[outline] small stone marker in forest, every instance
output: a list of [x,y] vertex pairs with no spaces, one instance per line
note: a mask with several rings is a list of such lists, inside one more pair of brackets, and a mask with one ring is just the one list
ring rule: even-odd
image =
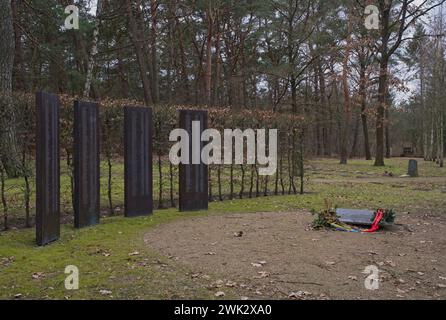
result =
[[409,159],[408,171],[408,175],[411,177],[418,177],[418,162],[416,160],[412,159],[410,161]]

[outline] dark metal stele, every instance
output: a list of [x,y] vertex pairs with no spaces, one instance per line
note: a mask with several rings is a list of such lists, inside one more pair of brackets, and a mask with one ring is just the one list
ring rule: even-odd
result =
[[[208,113],[204,110],[179,110],[180,120],[180,128],[185,129],[189,135],[189,164],[180,164],[179,169],[179,209],[183,212],[189,211],[208,210],[208,166],[201,161],[201,151],[206,143],[201,141],[201,133],[208,128]],[[192,164],[192,149],[193,139],[197,139],[196,143],[200,144],[199,153],[200,151],[200,164]],[[195,138],[192,133],[192,123],[197,120],[200,124],[200,131]]]
[[59,134],[59,114],[60,104],[58,96],[42,92],[37,92],[36,95],[36,241],[39,246],[43,246],[60,238],[60,173]]
[[95,225],[99,223],[100,211],[100,164],[99,141],[99,111],[97,103],[79,101],[75,101],[74,106],[74,184],[74,227],[79,228]]
[[124,160],[125,182],[125,217],[132,217],[144,215],[148,215],[153,213],[153,174],[152,170],[153,130],[153,116],[152,109],[147,107],[125,107],[124,112]]

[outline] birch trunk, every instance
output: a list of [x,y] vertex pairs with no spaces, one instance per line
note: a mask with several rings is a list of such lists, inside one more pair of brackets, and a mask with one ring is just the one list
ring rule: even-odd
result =
[[95,65],[95,59],[98,52],[98,42],[99,36],[100,22],[102,11],[102,0],[97,0],[97,4],[96,19],[94,28],[93,33],[92,47],[90,55],[88,62],[86,80],[84,89],[83,96],[88,98],[90,93],[92,80],[93,80],[93,73]]

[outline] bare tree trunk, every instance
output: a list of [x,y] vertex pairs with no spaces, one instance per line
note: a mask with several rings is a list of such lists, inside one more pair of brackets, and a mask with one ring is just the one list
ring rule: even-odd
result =
[[119,80],[121,92],[120,93],[121,97],[126,98],[130,97],[131,96],[130,85],[128,79],[128,70],[126,70],[123,60],[124,55],[122,47],[123,46],[122,37],[119,37],[117,41],[118,43],[119,48],[117,51],[117,68],[120,80],[120,82]]
[[362,61],[360,68],[360,79],[359,90],[361,109],[360,107],[361,112],[362,130],[363,128],[364,145],[365,157],[367,161],[372,159],[370,148],[369,135],[367,113],[366,107],[367,101],[367,91],[366,87],[367,80],[366,65]]
[[141,44],[143,40],[140,36],[135,18],[132,7],[132,0],[127,0],[126,4],[127,6],[127,13],[129,21],[130,29],[130,37],[133,43],[135,50],[139,66],[141,79],[143,84],[143,90],[145,102],[147,104],[152,104],[152,98],[150,90],[150,84],[148,74],[148,70]]
[[12,78],[15,48],[11,4],[10,0],[0,2],[0,33],[2,36],[0,43],[0,120],[0,155],[6,174],[11,177],[16,177],[20,175],[20,154],[17,148],[17,134],[15,124],[15,114],[12,99]]
[[107,192],[109,208],[109,212],[112,217],[115,213],[114,210],[112,198],[112,157],[110,153],[108,153],[107,156],[107,163],[108,175]]
[[3,208],[3,218],[4,230],[8,230],[8,206],[7,202],[5,189],[6,177],[6,173],[4,169],[4,166],[2,161],[0,161],[0,195]]
[[175,208],[174,193],[174,179],[173,166],[172,162],[169,161],[169,165],[170,179],[170,197],[171,207]]
[[[376,141],[375,166],[384,166],[384,119],[387,99],[388,87],[388,65],[391,53],[390,53],[388,48],[391,30],[390,25],[390,16],[392,3],[384,0],[380,0],[379,4],[381,16],[381,37],[380,59],[378,87],[378,102],[376,118]],[[405,3],[404,7],[408,3]]]
[[389,106],[388,103],[385,112],[385,131],[386,149],[386,158],[391,158],[391,142],[390,138],[389,119],[389,109],[388,111]]
[[351,45],[351,39],[352,23],[351,18],[349,12],[348,23],[348,37],[344,54],[343,67],[342,79],[343,85],[344,103],[343,116],[343,122],[341,126],[341,132],[340,157],[341,155],[340,164],[347,164],[348,156],[348,133],[349,133],[351,113],[350,98],[348,79],[349,74],[348,69],[348,63],[350,55]]
[[386,106],[386,101],[388,74],[388,62],[385,56],[381,58],[379,79],[378,96],[377,118],[376,121],[376,149],[375,166],[384,166],[384,117]]
[[[444,167],[444,114],[443,110],[441,110],[439,119],[440,117],[439,140],[440,140],[439,145],[439,163],[440,167]],[[444,106],[440,106],[443,108],[444,108]]]
[[163,180],[162,167],[161,150],[159,150],[158,153],[158,163],[159,181],[159,200],[158,209],[164,209],[163,190]]
[[12,74],[15,75],[15,85],[18,89],[22,90],[26,90],[27,84],[25,78],[24,62],[23,57],[22,42],[21,40],[22,36],[22,32],[18,26],[19,23],[18,18],[18,5],[17,0],[11,0],[11,4],[13,21],[14,32],[15,44],[15,49],[14,66],[15,72]]
[[206,12],[207,29],[206,46],[206,61],[204,81],[205,93],[205,104],[209,106],[211,105],[211,93],[212,71],[212,47],[213,27],[213,23],[212,10],[210,2],[209,3]]
[[151,19],[152,19],[151,23],[150,46],[151,60],[152,90],[152,98],[154,104],[158,104],[160,100],[159,95],[159,76],[157,50],[157,13],[158,7],[157,0],[150,0],[150,7]]
[[218,187],[219,201],[223,201],[222,190],[222,186],[221,171],[222,167],[225,168],[221,165],[218,165],[217,168],[217,173]]
[[102,12],[102,0],[97,0],[97,7],[95,24],[93,32],[93,37],[91,50],[87,68],[86,80],[83,93],[83,97],[89,97],[92,82],[93,78],[93,74],[95,63],[95,59],[98,52],[98,45],[100,21]]
[[353,137],[353,141],[350,154],[350,158],[353,158],[357,156],[358,137],[359,131],[360,122],[360,118],[358,115],[356,118],[354,130]]
[[[184,97],[183,98],[187,105],[191,102],[190,89],[189,81],[188,77],[187,68],[187,62],[186,55],[183,43],[183,36],[180,26],[178,29],[179,33],[179,37],[178,38],[180,39],[178,44],[179,46],[181,65],[180,69],[182,86],[183,92]],[[176,24],[179,24],[178,20]]]
[[167,35],[168,57],[168,63],[166,75],[167,85],[166,92],[167,90],[167,104],[170,105],[172,104],[172,95],[173,91],[172,80],[172,73],[175,62],[174,43],[174,21],[173,17],[174,13],[171,2],[169,2],[168,7],[168,13],[169,19],[168,17]]
[[[75,57],[76,62],[78,71],[81,73],[87,74],[88,64],[89,58],[88,53],[86,49],[85,42],[81,33],[78,32],[74,32],[72,33],[76,48]],[[91,83],[91,94],[95,99],[99,97],[99,94],[94,84],[95,83]],[[72,92],[73,95],[77,94],[76,92]]]
[[30,174],[28,169],[27,162],[27,145],[25,141],[23,146],[22,153],[22,174],[24,178],[24,185],[25,183],[24,192],[25,216],[25,224],[26,228],[27,228],[31,227],[30,214],[30,201],[31,191],[29,179]]
[[[328,109],[328,105],[326,91],[326,86],[324,74],[320,60],[319,58],[318,60],[318,65],[317,69],[319,82],[320,91],[321,105],[322,108],[321,113],[322,118],[324,122],[325,123],[329,120],[327,119]],[[323,154],[325,155],[329,155],[329,148],[328,143],[329,145],[327,134],[327,129],[326,125],[327,124],[323,124],[322,129],[322,144]]]
[[424,50],[421,51],[420,62],[420,99],[422,119],[422,141],[423,157],[426,162],[428,159],[428,131],[427,127],[428,119],[428,115],[425,104],[425,69],[424,54]]
[[[221,66],[221,55],[220,35],[217,29],[217,35],[215,41],[215,66],[216,64],[215,71],[215,75],[214,88],[212,101],[211,105],[214,106],[219,105],[221,104],[219,100],[220,97],[219,92],[220,88]],[[217,23],[217,28],[218,26],[218,21]]]
[[244,190],[245,178],[245,170],[246,172],[244,165],[242,164],[240,165],[241,171],[241,188],[239,194],[239,198],[242,199],[243,199]]

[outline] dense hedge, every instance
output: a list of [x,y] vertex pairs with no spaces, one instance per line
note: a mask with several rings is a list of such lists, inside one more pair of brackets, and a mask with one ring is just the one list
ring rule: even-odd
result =
[[[303,140],[303,119],[290,114],[276,113],[269,111],[249,110],[235,111],[228,108],[209,108],[209,127],[222,131],[225,128],[253,128],[278,129],[278,169],[274,176],[259,176],[258,165],[211,165],[209,169],[209,201],[215,201],[238,198],[285,194],[295,194],[303,192],[303,158],[304,151]],[[22,154],[20,169],[22,178],[16,179],[2,179],[2,198],[4,225],[8,225],[8,213],[15,221],[14,225],[22,225],[31,226],[34,214],[35,186],[34,175],[35,135],[35,96],[16,92],[13,98],[13,107],[16,112],[15,123],[19,138],[19,148]],[[101,148],[101,193],[103,214],[114,214],[121,210],[123,203],[123,130],[124,117],[123,106],[142,105],[138,102],[130,100],[111,100],[107,99],[100,102]],[[154,123],[154,196],[158,208],[175,207],[178,196],[178,168],[170,163],[168,155],[172,142],[169,142],[169,132],[178,126],[178,110],[186,108],[181,106],[160,106],[153,107]],[[67,219],[71,219],[73,196],[73,169],[72,165],[73,147],[73,103],[78,98],[61,95],[60,143],[61,157],[61,209]],[[1,153],[9,151],[2,148]]]

